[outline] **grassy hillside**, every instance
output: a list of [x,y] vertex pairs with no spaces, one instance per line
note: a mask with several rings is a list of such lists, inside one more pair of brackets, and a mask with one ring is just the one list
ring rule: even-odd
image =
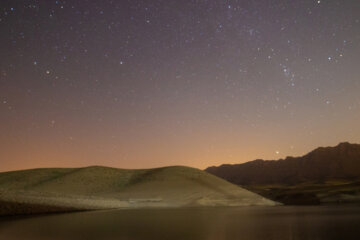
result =
[[208,206],[238,206],[261,205],[275,205],[273,202],[205,172],[197,169],[186,167],[170,167],[141,170],[128,170],[95,166],[86,168],[72,169],[39,169],[19,171],[0,173],[0,202],[3,207],[0,210],[0,214],[5,214],[60,211],[121,208],[154,207]]

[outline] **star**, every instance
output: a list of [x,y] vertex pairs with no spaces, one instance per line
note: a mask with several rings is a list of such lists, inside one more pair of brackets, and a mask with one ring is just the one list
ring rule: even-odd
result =
[[[359,78],[359,20],[356,1],[279,1],[270,6],[266,0],[257,0],[250,4],[238,0],[220,1],[215,0],[189,1],[184,4],[158,0],[148,1],[121,1],[105,0],[82,4],[77,1],[54,0],[40,5],[40,1],[5,1],[0,12],[0,22],[5,28],[0,39],[4,58],[0,59],[0,117],[3,123],[0,127],[0,136],[12,136],[16,139],[27,139],[41,145],[40,139],[49,139],[49,149],[56,149],[55,143],[68,142],[69,135],[80,140],[78,150],[63,149],[77,157],[86,152],[92,164],[99,155],[94,149],[104,152],[109,160],[106,164],[118,167],[141,167],[134,163],[136,159],[149,159],[145,166],[157,166],[163,164],[188,164],[197,167],[206,167],[221,156],[201,153],[203,148],[212,144],[209,139],[219,138],[213,152],[224,152],[223,149],[234,149],[232,163],[248,160],[242,156],[253,156],[250,150],[258,145],[263,158],[294,152],[289,146],[294,144],[298,152],[330,142],[334,143],[341,139],[360,140],[352,131],[359,129],[354,119],[358,119],[360,82]],[[0,154],[20,162],[30,157],[13,155],[5,147],[0,149]],[[25,134],[25,128],[36,129],[43,135]],[[199,161],[187,161],[195,149],[199,149],[195,155]],[[128,162],[122,162],[117,156],[128,153]],[[49,126],[61,127],[61,131],[46,131]],[[10,160],[3,160],[0,166],[12,166]],[[112,145],[121,145],[118,152],[111,150]],[[326,133],[338,128],[343,130],[331,135]],[[149,155],[142,154],[142,148],[149,143],[146,151]],[[165,160],[165,155],[174,157],[174,161]],[[14,141],[13,149],[22,145]],[[31,155],[38,156],[43,153],[39,151]],[[257,139],[250,143],[243,139]],[[186,139],[187,144],[177,144]],[[93,129],[90,135],[85,132]],[[185,154],[174,154],[181,151]]]

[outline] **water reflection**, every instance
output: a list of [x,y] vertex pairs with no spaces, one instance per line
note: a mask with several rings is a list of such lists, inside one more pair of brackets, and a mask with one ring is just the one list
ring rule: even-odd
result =
[[116,239],[143,240],[154,239],[159,240],[163,239],[180,240],[203,240],[270,239],[278,240],[287,239],[358,239],[360,231],[360,207],[348,206],[342,207],[304,207],[242,208],[216,208],[160,209],[127,210],[113,211],[88,212],[15,219],[0,219],[0,240],[19,240],[26,239],[33,240],[50,239],[61,240],[84,239],[88,240],[97,239],[111,240]]

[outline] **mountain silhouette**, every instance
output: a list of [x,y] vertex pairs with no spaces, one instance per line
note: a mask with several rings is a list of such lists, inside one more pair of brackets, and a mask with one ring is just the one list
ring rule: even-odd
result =
[[205,170],[232,183],[239,185],[264,197],[288,205],[312,205],[319,204],[360,203],[360,145],[345,142],[333,147],[320,147],[301,157],[288,157],[285,159],[263,161],[265,160],[257,160],[241,164],[229,165],[222,165],[218,167],[210,167]]
[[256,160],[240,164],[229,165],[225,164],[218,167],[210,167],[205,170],[206,171],[231,182],[239,185],[260,184],[297,184],[305,182],[322,182],[333,179],[339,179],[352,180],[360,178],[360,144],[352,144],[345,142],[333,147],[320,147],[301,157],[288,157],[284,159],[276,160]]

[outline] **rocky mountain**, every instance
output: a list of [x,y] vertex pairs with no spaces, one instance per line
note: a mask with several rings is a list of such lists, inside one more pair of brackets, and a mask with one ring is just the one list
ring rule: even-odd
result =
[[240,185],[269,184],[297,184],[305,182],[316,182],[320,183],[328,180],[337,179],[349,180],[360,179],[360,144],[352,144],[345,142],[333,147],[320,147],[301,157],[287,157],[286,159],[274,160],[256,160],[240,164],[231,165],[227,164],[216,167],[210,167],[205,170],[206,171],[231,182]]
[[360,203],[360,145],[347,143],[345,142],[333,147],[320,147],[305,155],[300,157],[288,157],[285,159],[265,161],[263,160],[257,160],[241,164],[229,165],[222,165],[218,167],[208,167],[206,171],[261,195],[266,198],[288,205],[302,205],[352,203]]

